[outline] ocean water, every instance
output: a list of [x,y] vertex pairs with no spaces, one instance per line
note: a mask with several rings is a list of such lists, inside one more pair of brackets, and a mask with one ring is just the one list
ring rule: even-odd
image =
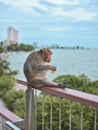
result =
[[[92,80],[98,80],[98,49],[94,49],[86,50],[88,49],[80,50],[81,49],[77,50],[60,49],[51,49],[52,53],[53,51],[52,57],[52,61],[49,63],[56,66],[57,68],[56,72],[53,74],[49,71],[48,70],[47,77],[52,80],[59,75],[68,74],[73,74],[78,76],[79,75],[84,74],[90,78]],[[10,67],[14,70],[18,70],[19,73],[18,74],[16,77],[16,78],[25,80],[25,77],[23,71],[23,65],[27,57],[30,53],[31,52],[13,52],[15,53],[11,53],[7,58],[10,63]]]

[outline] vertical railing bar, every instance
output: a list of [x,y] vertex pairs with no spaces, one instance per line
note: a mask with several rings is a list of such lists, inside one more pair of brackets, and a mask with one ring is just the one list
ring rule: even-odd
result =
[[5,119],[3,117],[2,119],[2,130],[6,130],[5,123]]
[[35,128],[35,105],[34,100],[35,102],[34,95],[34,89],[33,89],[29,86],[27,90],[26,91],[26,127],[25,125],[26,129],[27,130],[34,130]]
[[50,94],[50,130],[52,130],[52,96]]
[[83,106],[81,106],[81,130],[83,130]]
[[97,110],[95,108],[95,114],[94,125],[94,130],[97,130]]
[[[69,117],[69,130],[71,130],[72,125],[71,127],[72,123],[71,125],[72,121],[72,114],[71,116],[72,112],[72,104],[70,104]],[[71,101],[71,103],[72,103],[72,102]]]
[[43,92],[42,99],[42,130],[44,130],[44,94]]
[[59,100],[59,130],[61,130],[61,119],[62,115],[61,112],[62,108],[61,103],[61,97]]
[[37,130],[37,90],[35,90],[35,130]]

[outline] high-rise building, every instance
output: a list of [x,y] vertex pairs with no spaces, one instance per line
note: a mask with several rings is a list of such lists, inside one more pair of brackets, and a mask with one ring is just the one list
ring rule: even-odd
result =
[[6,45],[17,44],[18,42],[18,31],[16,30],[11,26],[9,26],[7,30],[7,36]]

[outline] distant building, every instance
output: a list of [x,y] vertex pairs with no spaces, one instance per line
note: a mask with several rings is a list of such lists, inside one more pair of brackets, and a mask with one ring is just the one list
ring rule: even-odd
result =
[[16,30],[11,26],[10,25],[7,29],[7,36],[6,45],[8,46],[12,44],[17,44],[18,42],[18,31]]

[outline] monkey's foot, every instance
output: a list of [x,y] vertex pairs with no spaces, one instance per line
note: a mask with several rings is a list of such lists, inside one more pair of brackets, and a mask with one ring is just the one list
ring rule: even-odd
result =
[[65,82],[61,83],[59,83],[58,87],[63,89],[67,87],[66,86]]

